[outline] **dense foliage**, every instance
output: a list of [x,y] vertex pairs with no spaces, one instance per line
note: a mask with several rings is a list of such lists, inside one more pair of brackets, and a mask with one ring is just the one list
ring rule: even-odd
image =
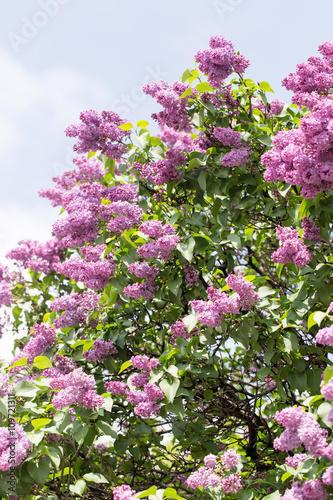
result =
[[[15,494],[23,499],[92,498],[126,500],[148,497],[152,500],[192,498],[286,499],[325,500],[333,490],[333,441],[331,444],[333,385],[332,351],[333,343],[332,215],[333,211],[333,43],[327,42],[319,47],[320,56],[311,58],[282,82],[295,95],[290,107],[277,99],[267,102],[272,89],[267,82],[256,83],[243,75],[249,63],[222,35],[210,39],[210,47],[195,54],[199,69],[187,69],[178,83],[155,82],[145,85],[144,92],[156,99],[163,109],[152,116],[162,131],[153,137],[145,120],[133,126],[113,112],[86,111],[80,114],[80,123],[67,128],[66,135],[77,139],[75,169],[54,179],[55,187],[39,192],[62,210],[53,228],[54,239],[44,244],[24,240],[7,255],[13,264],[0,270],[0,303],[12,314],[11,326],[18,348],[11,363],[3,361],[0,377],[0,471],[0,493],[3,499]],[[8,328],[9,317],[3,316],[3,328]]]

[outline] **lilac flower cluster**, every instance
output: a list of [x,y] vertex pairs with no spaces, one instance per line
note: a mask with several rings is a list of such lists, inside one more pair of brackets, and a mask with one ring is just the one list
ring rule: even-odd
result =
[[127,201],[117,201],[108,205],[104,205],[102,210],[101,216],[103,219],[108,218],[108,220],[111,216],[116,215],[109,221],[108,226],[109,230],[113,232],[118,232],[122,233],[126,230],[133,228],[141,222],[143,212],[141,208],[135,204],[131,203]]
[[221,35],[219,36],[214,36],[210,39],[209,44],[210,48],[197,52],[195,58],[200,70],[201,71],[208,76],[208,82],[214,87],[219,88],[223,81],[230,76],[232,72],[243,73],[249,65],[249,61],[242,55],[236,55],[232,42],[228,41]]
[[193,288],[199,286],[199,276],[195,269],[192,265],[185,263],[184,266],[185,282],[188,286],[189,288]]
[[80,324],[85,323],[87,317],[90,312],[98,308],[101,295],[94,292],[84,291],[82,295],[74,292],[62,296],[54,300],[50,305],[50,311],[56,311],[63,310],[66,312],[54,320],[54,326],[57,328],[63,328],[77,326]]
[[178,236],[174,235],[175,229],[172,225],[168,224],[163,225],[160,221],[153,220],[144,222],[138,229],[155,240],[143,244],[137,251],[139,256],[146,259],[155,258],[159,258],[163,260],[168,260],[170,256],[171,251],[176,247],[179,240]]
[[99,260],[107,245],[98,245],[96,246],[85,246],[80,249],[80,254],[86,258],[75,258],[69,259],[55,266],[56,271],[72,279],[77,282],[79,281],[84,283],[89,288],[93,290],[100,290],[109,284],[109,279],[114,273],[116,265],[112,260],[112,252],[108,253],[105,259]]
[[64,356],[57,353],[53,358],[53,366],[44,370],[42,374],[44,378],[54,378],[60,375],[65,375],[73,371],[77,367],[75,360],[68,356]]
[[77,186],[77,184],[83,184],[87,183],[91,184],[99,180],[104,177],[105,173],[104,167],[101,161],[100,161],[95,158],[88,159],[81,157],[77,157],[73,159],[73,163],[78,167],[78,171],[74,170],[66,172],[60,176],[52,178],[56,185],[52,188],[43,189],[38,192],[40,196],[51,200],[52,207],[62,205],[64,196],[68,191]]
[[161,129],[161,134],[156,135],[170,148],[187,153],[194,149],[192,137],[190,133],[185,132],[181,132],[165,125],[160,127]]
[[183,165],[187,162],[185,157],[177,148],[171,148],[165,152],[166,159],[162,159],[157,161],[151,161],[148,163],[142,163],[135,161],[133,164],[134,169],[139,173],[141,178],[146,180],[157,186],[160,186],[170,181],[178,179],[179,175],[178,167]]
[[274,417],[277,422],[285,427],[285,431],[279,437],[274,440],[274,448],[283,451],[290,451],[303,445],[308,452],[314,457],[320,457],[328,453],[330,454],[327,443],[327,431],[320,428],[320,425],[307,413],[301,407],[288,407],[279,412],[276,413]]
[[7,267],[4,266],[0,264],[0,307],[4,305],[5,306],[9,306],[11,302],[12,294],[10,288],[10,283],[11,277]]
[[246,310],[252,307],[255,303],[259,301],[259,296],[254,290],[253,284],[241,275],[229,275],[226,281],[228,286],[237,293],[235,293],[229,296],[227,293],[219,291],[210,286],[207,291],[209,302],[200,300],[191,302],[191,306],[195,312],[199,313],[198,317],[198,321],[204,325],[214,327],[220,326],[223,316],[227,314],[239,314],[241,309]]
[[323,487],[322,483],[318,478],[313,480],[309,480],[302,484],[300,482],[296,482],[292,484],[291,489],[288,489],[280,499],[283,500],[325,500],[328,498],[328,494]]
[[103,111],[101,114],[93,110],[80,112],[80,117],[81,123],[76,125],[70,125],[65,131],[67,137],[78,137],[78,140],[73,149],[79,153],[87,153],[90,151],[97,151],[101,150],[102,153],[110,158],[119,159],[126,152],[127,148],[122,142],[124,138],[130,135],[130,132],[122,130],[119,126],[127,122],[117,114],[111,111]]
[[198,94],[197,93],[196,89],[192,89],[192,96],[188,96],[184,98],[179,99],[182,94],[190,87],[188,84],[177,81],[172,84],[170,84],[162,79],[160,82],[154,81],[143,86],[143,92],[148,95],[152,96],[164,109],[157,113],[152,114],[152,118],[157,121],[160,127],[166,126],[176,130],[189,132],[189,119],[187,113],[188,99]]
[[191,332],[187,332],[186,327],[182,320],[179,320],[175,322],[177,323],[172,324],[171,327],[172,335],[170,339],[170,343],[175,344],[176,344],[176,339],[180,337],[180,338],[189,339],[199,334],[199,331],[197,327],[193,328]]
[[295,103],[306,106],[310,108],[324,96],[328,95],[333,85],[333,62],[332,58],[333,50],[333,42],[325,42],[318,47],[318,50],[324,57],[310,57],[307,62],[298,64],[295,73],[291,74],[282,81],[282,85],[295,93],[292,100]]
[[321,344],[328,345],[333,347],[333,325],[331,325],[331,326],[320,329],[315,337],[317,342]]
[[[23,462],[32,446],[32,444],[29,440],[21,425],[15,423],[15,430],[11,427],[10,431],[8,427],[0,427],[0,471],[8,471],[12,467],[17,467]],[[13,438],[15,438],[15,453],[12,452]]]
[[204,466],[193,472],[191,474],[187,480],[187,485],[193,489],[200,487],[214,487],[221,486],[224,493],[229,494],[229,493],[236,494],[243,486],[241,478],[238,473],[226,474],[225,471],[229,472],[238,465],[239,455],[233,450],[228,450],[222,455],[221,459],[223,470],[218,465],[218,457],[211,454],[204,458]]
[[128,270],[138,278],[145,279],[147,280],[143,283],[135,283],[124,288],[123,292],[125,296],[131,297],[138,300],[142,297],[147,300],[151,299],[154,295],[155,288],[154,281],[159,271],[159,269],[155,266],[151,266],[146,262],[136,262],[129,265]]
[[232,167],[242,165],[248,162],[250,150],[244,146],[240,133],[230,128],[215,127],[213,133],[214,137],[225,147],[233,147],[233,149],[222,157],[221,163],[224,166]]
[[298,185],[302,187],[301,195],[305,198],[314,198],[319,193],[327,189],[333,189],[333,155],[332,151],[333,141],[333,104],[331,99],[325,98],[316,104],[310,114],[302,117],[299,128],[278,132],[273,141],[275,147],[262,155],[261,160],[267,169],[264,175],[265,180],[269,182],[280,180],[284,180],[289,183]]
[[[16,356],[12,359],[12,364],[22,358],[27,358],[27,363],[29,364],[33,363],[35,357],[42,355],[45,351],[49,349],[55,344],[56,340],[56,334],[54,328],[43,323],[41,324],[35,324],[30,331],[30,334],[32,338]],[[14,371],[16,371],[16,367],[14,367]],[[18,369],[21,367],[17,367]]]
[[52,404],[55,409],[59,410],[64,407],[74,405],[82,405],[87,408],[101,407],[105,399],[103,397],[98,395],[94,389],[95,385],[95,380],[93,376],[85,374],[81,368],[78,368],[68,374],[64,375],[59,375],[50,381],[50,387],[60,390],[60,392],[54,395],[52,400]]
[[285,461],[286,465],[292,467],[296,469],[300,463],[304,462],[310,456],[304,453],[297,453],[292,456],[288,456]]
[[5,257],[15,260],[23,265],[24,268],[32,270],[36,272],[42,272],[45,274],[49,274],[50,272],[55,270],[55,266],[60,262],[60,258],[62,254],[63,246],[59,241],[53,239],[41,244],[37,241],[27,240],[18,242],[18,247],[11,250]]
[[316,224],[314,221],[310,221],[307,216],[302,219],[303,236],[304,238],[305,239],[317,241],[320,241],[321,237],[320,236],[320,229]]
[[310,262],[312,258],[312,254],[304,244],[298,236],[297,230],[293,230],[289,227],[284,227],[278,226],[276,229],[276,233],[279,240],[281,241],[282,245],[277,251],[273,252],[272,256],[272,260],[275,262],[284,264],[292,262],[297,266],[301,268]]
[[126,485],[122,485],[114,488],[113,491],[113,496],[114,500],[137,500],[136,491],[131,489],[130,486]]
[[118,351],[114,344],[112,340],[104,341],[99,339],[94,342],[92,348],[82,354],[88,361],[92,361],[97,362],[106,360],[108,356],[112,354],[116,354]]
[[128,402],[135,405],[134,412],[137,416],[144,418],[149,418],[155,415],[158,415],[160,407],[157,401],[164,398],[164,392],[154,383],[149,383],[149,375],[150,371],[158,366],[159,362],[157,359],[150,359],[144,355],[131,357],[132,366],[137,369],[142,370],[143,371],[130,379],[131,386],[142,387],[142,390],[131,390],[128,384],[118,381],[105,382],[105,386],[110,393],[117,395],[126,396]]
[[10,390],[9,385],[9,381],[10,381],[7,374],[5,373],[1,373],[0,376],[0,398],[2,398],[6,395],[9,394]]

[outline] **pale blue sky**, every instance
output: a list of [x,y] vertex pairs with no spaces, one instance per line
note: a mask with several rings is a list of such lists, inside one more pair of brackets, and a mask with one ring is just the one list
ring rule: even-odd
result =
[[113,109],[132,121],[150,118],[150,114],[158,108],[152,99],[139,91],[143,83],[156,79],[176,80],[186,68],[194,66],[193,54],[207,46],[211,35],[224,34],[252,63],[246,75],[257,81],[268,80],[280,99],[289,100],[289,94],[280,85],[282,78],[294,70],[297,63],[315,55],[319,44],[333,37],[332,19],[333,5],[330,0],[271,0],[219,0],[163,1],[143,0],[139,2],[106,0],[17,0],[9,3],[2,0],[2,15],[0,19],[0,138],[2,154],[0,165],[2,180],[0,187],[0,257],[21,238],[31,237],[44,240],[50,237],[51,223],[59,212],[51,208],[48,201],[37,196],[38,189],[52,185],[51,177],[71,168],[70,158],[73,141],[65,137],[63,130],[68,124],[77,122],[80,110],[95,108],[100,111]]

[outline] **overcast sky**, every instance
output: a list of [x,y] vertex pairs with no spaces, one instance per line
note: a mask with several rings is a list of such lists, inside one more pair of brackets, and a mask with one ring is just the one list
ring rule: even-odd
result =
[[94,0],[16,0],[12,2],[0,0],[2,14],[0,18],[0,143],[1,150],[0,219],[0,258],[21,239],[29,238],[44,241],[51,237],[51,226],[58,213],[45,199],[39,198],[38,189],[52,186],[52,177],[72,168],[71,164],[73,140],[65,137],[64,130],[69,124],[78,122],[79,111],[90,109],[114,110],[132,122],[142,119],[150,119],[150,114],[159,108],[150,96],[144,96],[140,90],[143,84],[156,79],[177,80],[186,68],[194,68],[194,54],[199,50],[206,48],[212,35],[222,34],[252,62],[245,75],[257,81],[267,80],[281,100],[290,101],[290,94],[281,87],[281,79],[295,70],[296,64],[317,53],[318,44],[333,38],[332,16],[333,4],[331,0],[193,0],[142,0],[138,1]]

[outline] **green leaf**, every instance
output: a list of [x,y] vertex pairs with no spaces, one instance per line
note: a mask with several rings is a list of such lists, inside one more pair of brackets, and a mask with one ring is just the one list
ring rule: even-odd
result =
[[190,86],[179,98],[179,99],[184,98],[192,94],[193,90]]
[[44,369],[52,367],[52,363],[49,358],[48,358],[45,356],[38,356],[34,358],[34,366],[35,366],[39,369]]
[[175,397],[176,394],[180,383],[179,379],[175,378],[172,382],[170,382],[166,379],[163,380],[158,384],[165,395],[168,402],[172,402]]
[[146,128],[149,124],[150,123],[144,120],[141,120],[137,122],[137,126],[141,128]]
[[257,138],[261,143],[269,147],[273,145],[272,137],[265,134],[260,134]]
[[118,126],[118,128],[123,129],[121,130],[127,131],[131,130],[133,127],[133,125],[132,124],[128,122]]
[[157,488],[155,487],[157,486],[153,486],[148,489],[143,491],[136,494],[136,497],[140,499],[151,495],[156,495]]
[[48,459],[45,458],[47,457],[42,457],[37,464],[31,461],[28,464],[28,471],[30,476],[40,485],[44,485],[47,480],[49,476],[49,472],[50,472]]
[[270,86],[268,82],[264,81],[263,81],[259,83],[259,88],[264,91],[266,92],[270,92],[274,93],[274,92]]
[[206,82],[201,82],[196,85],[196,88],[199,93],[206,92],[211,92],[216,90],[211,86],[211,85]]
[[8,412],[6,404],[3,402],[1,398],[0,399],[0,414],[5,415],[6,417],[8,416]]
[[32,424],[35,430],[36,430],[40,429],[44,427],[53,420],[49,418],[41,418],[39,419],[33,419],[31,420],[31,424]]
[[179,289],[182,283],[182,278],[178,276],[175,279],[171,279],[166,282],[166,284],[169,289],[173,294],[177,296],[178,292]]
[[83,475],[83,479],[87,480],[85,481],[96,483],[96,484],[107,483],[109,482],[102,474],[98,473],[88,473]]
[[325,369],[324,374],[324,383],[326,384],[333,376],[333,366],[329,366]]
[[121,367],[118,373],[119,374],[121,373],[129,367],[132,366],[132,362],[129,360],[128,360],[124,362]]
[[191,237],[186,243],[178,243],[177,248],[185,259],[190,263],[193,257],[193,252],[195,244],[195,240]]
[[69,488],[72,493],[81,496],[83,496],[84,493],[86,493],[86,482],[81,479],[79,479],[74,485],[70,485]]
[[16,361],[11,365],[11,367],[22,366],[27,365],[27,359],[28,358],[24,357]]
[[37,394],[38,390],[38,388],[32,383],[28,381],[19,381],[18,383],[14,385],[13,389],[13,393],[17,396],[28,397],[33,397]]
[[187,334],[188,333],[189,333],[193,330],[197,323],[197,315],[186,315],[182,320],[186,327]]
[[177,500],[182,500],[185,498],[178,495],[176,490],[172,488],[166,488],[163,494],[163,498],[167,499],[169,498]]
[[100,432],[102,434],[108,435],[115,439],[117,439],[118,435],[117,434],[112,428],[110,424],[104,421],[100,420],[98,420],[95,425],[96,427]]
[[187,171],[190,171],[199,166],[201,166],[205,164],[203,161],[198,158],[194,157],[196,158],[193,158],[189,161]]
[[316,325],[320,326],[321,323],[324,318],[327,317],[327,314],[321,311],[315,311],[309,316],[308,321],[308,328],[309,330],[312,326]]

